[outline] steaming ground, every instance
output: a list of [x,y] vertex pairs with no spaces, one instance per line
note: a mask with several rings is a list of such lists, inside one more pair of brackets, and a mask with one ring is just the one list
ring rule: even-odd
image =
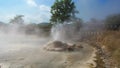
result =
[[[94,59],[95,61],[95,49],[89,45],[85,43],[80,43],[83,47],[80,51],[72,52],[59,52],[51,51],[47,51],[43,49],[44,45],[46,45],[46,43],[51,42],[52,39],[47,37],[48,38],[42,37],[40,37],[32,35],[27,35],[16,33],[6,33],[0,32],[0,66],[1,66],[0,68],[90,68],[91,66],[95,66]],[[59,33],[60,35],[58,35],[58,33],[54,36],[58,36],[55,38],[57,39],[64,35],[65,34],[60,34],[61,33],[64,31],[62,31]],[[54,34],[56,34],[55,32]],[[61,40],[62,42],[62,39]]]
[[90,64],[90,63],[94,63],[93,60],[94,60],[93,55],[94,57],[94,49],[88,45],[84,43],[83,42],[84,48],[82,49],[78,52],[51,52],[43,50],[42,48],[45,43],[48,42],[48,38],[44,39],[38,38],[40,37],[33,36],[17,35],[12,34],[10,35],[0,34],[0,62],[1,68],[89,68]]

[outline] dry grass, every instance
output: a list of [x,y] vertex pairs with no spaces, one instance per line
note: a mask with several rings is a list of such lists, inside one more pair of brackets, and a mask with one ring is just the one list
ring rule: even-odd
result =
[[98,39],[96,41],[102,45],[106,47],[106,49],[110,51],[111,52],[115,51],[116,49],[120,48],[120,31],[108,31],[104,32],[102,35],[98,35],[96,39]]
[[117,64],[118,68],[120,68],[120,31],[106,31],[101,35],[97,35],[96,39],[96,43],[97,42],[102,45],[100,46],[104,46],[105,49],[109,52],[110,52],[111,56],[112,57],[114,62],[116,62],[113,64]]
[[[110,56],[110,60],[111,58],[113,59],[109,61],[111,61],[111,64],[114,64],[110,66],[117,66],[117,68],[120,68],[120,30],[118,31],[110,31],[106,30],[108,31],[103,31],[98,33],[94,35],[88,36],[84,41],[85,43],[87,39],[88,40],[90,44],[94,46],[95,45],[97,45],[95,43],[99,44],[101,48],[103,48]],[[96,58],[99,60],[96,61],[98,65],[96,68],[105,68],[102,66],[104,66],[103,62],[101,60],[99,55],[98,54]]]

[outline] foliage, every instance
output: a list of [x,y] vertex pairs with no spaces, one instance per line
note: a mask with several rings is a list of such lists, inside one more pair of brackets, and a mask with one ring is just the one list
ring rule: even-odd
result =
[[22,17],[24,16],[22,15],[17,15],[12,19],[11,18],[10,23],[17,24],[23,24],[24,21]]
[[109,30],[118,30],[120,27],[120,14],[115,14],[117,15],[111,15],[107,17],[105,21],[106,21],[106,28]]
[[39,23],[41,24],[37,24],[37,27],[40,29],[44,30],[46,32],[50,32],[51,28],[52,28],[52,24],[48,23]]
[[75,6],[75,5],[73,1],[71,0],[56,0],[54,4],[51,8],[51,11],[52,15],[50,20],[52,24],[56,24],[56,22],[60,22],[61,23],[67,20],[71,17],[73,10],[74,12]]

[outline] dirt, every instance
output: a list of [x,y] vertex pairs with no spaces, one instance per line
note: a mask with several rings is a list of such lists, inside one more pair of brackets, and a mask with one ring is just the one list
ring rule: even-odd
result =
[[1,57],[0,55],[0,64],[1,68],[88,68],[96,66],[95,61],[94,63],[95,57],[94,59],[95,55],[95,49],[89,45],[85,43],[80,43],[84,46],[83,47],[81,50],[77,51],[70,52],[64,51],[66,52],[62,51],[64,52],[48,51],[47,51],[43,49],[43,46],[37,46],[33,48],[25,48],[18,51],[12,52],[4,54],[3,53]]

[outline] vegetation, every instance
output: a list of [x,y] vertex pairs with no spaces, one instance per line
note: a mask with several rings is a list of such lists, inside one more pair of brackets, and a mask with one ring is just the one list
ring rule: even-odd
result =
[[[120,45],[119,47],[120,43],[120,32],[118,31],[107,31],[101,36],[101,39],[100,43],[105,46],[108,51],[109,53],[110,51],[111,56],[113,59],[113,61],[117,66],[120,66],[120,58],[117,57],[120,57]],[[115,62],[116,62],[117,63],[115,63]],[[119,68],[120,67],[118,67],[118,68]]]
[[24,21],[22,17],[24,17],[24,15],[17,15],[12,19],[11,18],[10,23],[17,24],[23,24]]
[[113,55],[114,60],[116,60],[117,67],[120,68],[120,48],[117,48],[117,51],[116,49]]
[[116,30],[120,29],[120,14],[115,14],[117,15],[111,15],[107,17],[105,21],[106,23],[106,28],[109,30]]
[[41,24],[37,24],[37,27],[42,30],[44,34],[49,36],[50,35],[51,27],[52,29],[52,24],[48,23],[39,23]]
[[62,23],[67,20],[69,20],[72,15],[72,11],[73,13],[75,9],[75,5],[73,1],[71,0],[56,0],[52,7],[51,6],[51,11],[52,15],[50,20],[52,24],[56,24],[58,22]]

